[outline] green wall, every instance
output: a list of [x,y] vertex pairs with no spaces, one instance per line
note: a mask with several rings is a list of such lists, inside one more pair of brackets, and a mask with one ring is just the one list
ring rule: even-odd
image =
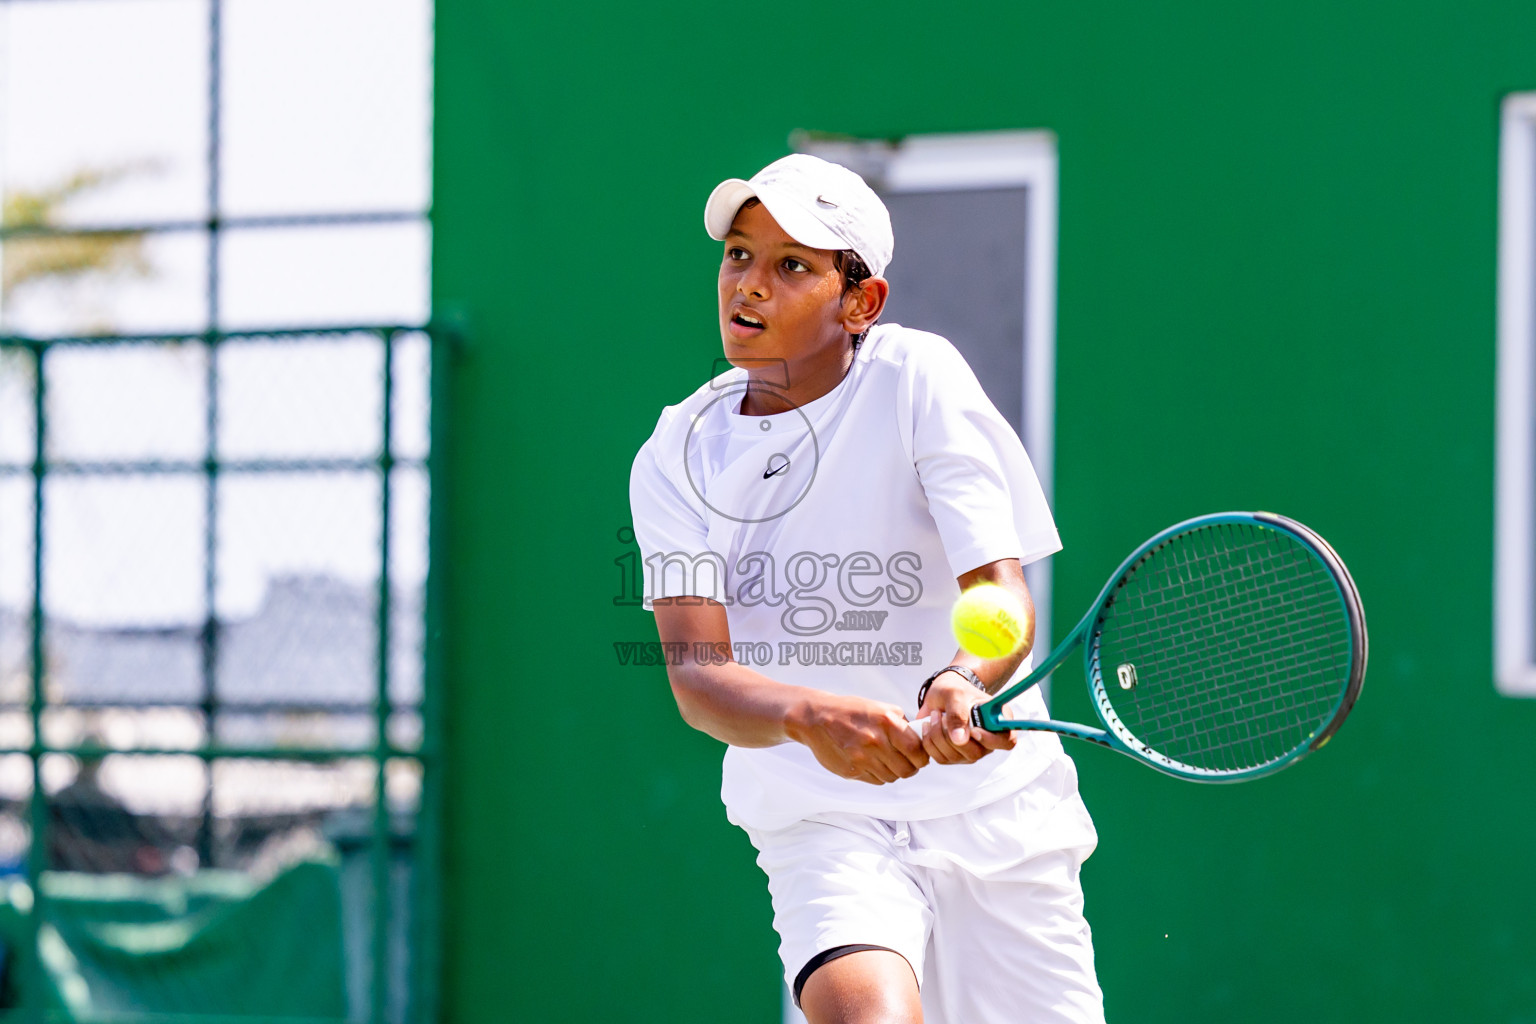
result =
[[[438,6],[435,302],[467,313],[473,338],[457,362],[445,424],[448,802],[445,1007],[452,1021],[776,1021],[779,983],[767,902],[747,843],[725,823],[717,798],[719,746],[680,723],[660,668],[620,667],[611,644],[654,637],[648,614],[616,605],[630,459],[660,410],[703,380],[717,351],[712,280],[719,254],[700,227],[708,189],[780,156],[797,127],[883,137],[934,131],[1051,128],[1061,143],[1056,516],[1067,548],[1055,561],[1058,632],[1130,546],[1175,518],[1228,507],[1281,510],[1322,530],[1353,567],[1368,611],[1374,658],[1359,709],[1327,752],[1274,779],[1232,789],[1175,783],[1096,748],[1073,749],[1102,841],[1084,876],[1111,1020],[1536,1021],[1536,704],[1497,698],[1490,675],[1497,111],[1503,93],[1536,87],[1536,5],[1433,0],[1388,5],[1175,3],[766,5],[512,4],[458,0]],[[1091,715],[1075,669],[1059,677],[1057,713]]]

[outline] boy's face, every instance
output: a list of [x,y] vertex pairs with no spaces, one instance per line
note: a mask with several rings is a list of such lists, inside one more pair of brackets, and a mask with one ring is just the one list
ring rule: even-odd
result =
[[784,359],[791,368],[820,357],[841,359],[850,339],[841,272],[835,267],[833,251],[808,248],[793,240],[761,204],[752,203],[738,213],[724,242],[724,255],[719,273],[719,315],[726,359]]

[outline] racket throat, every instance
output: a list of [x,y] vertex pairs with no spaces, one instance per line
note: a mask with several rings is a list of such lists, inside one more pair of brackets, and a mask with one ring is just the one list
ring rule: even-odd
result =
[[1107,731],[1079,724],[1052,720],[1014,720],[1001,718],[990,702],[972,707],[971,719],[974,726],[996,732],[1013,730],[1036,731],[1046,731],[1090,742],[1113,749],[1120,749]]

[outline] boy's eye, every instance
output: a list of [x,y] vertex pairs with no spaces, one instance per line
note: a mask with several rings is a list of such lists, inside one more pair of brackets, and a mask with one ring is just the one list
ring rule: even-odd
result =
[[798,273],[809,272],[811,268],[804,262],[794,258],[790,258],[785,261],[784,267],[792,272]]
[[740,261],[748,258],[748,253],[742,248],[733,246],[727,248],[727,257],[732,260]]

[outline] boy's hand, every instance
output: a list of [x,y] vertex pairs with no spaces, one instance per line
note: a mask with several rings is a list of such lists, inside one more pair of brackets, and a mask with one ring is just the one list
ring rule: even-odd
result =
[[822,766],[839,777],[880,785],[912,776],[929,762],[929,754],[900,709],[893,705],[858,697],[827,694],[803,703],[791,713],[786,728],[792,739],[807,746]]
[[928,720],[921,744],[930,758],[938,764],[957,764],[974,762],[995,750],[1009,750],[1016,745],[1011,732],[996,733],[970,725],[971,708],[986,701],[989,697],[956,673],[946,672],[934,679],[918,713],[918,721]]

